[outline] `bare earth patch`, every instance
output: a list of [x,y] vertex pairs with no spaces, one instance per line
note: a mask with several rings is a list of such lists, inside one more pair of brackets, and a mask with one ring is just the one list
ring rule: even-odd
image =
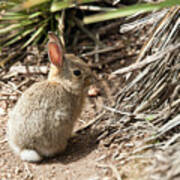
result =
[[[75,53],[84,58],[84,59],[97,74],[102,83],[97,82],[98,92],[96,97],[87,97],[87,103],[81,116],[76,124],[73,137],[69,141],[66,151],[60,155],[54,158],[45,160],[38,164],[32,164],[23,162],[10,151],[6,138],[6,127],[8,111],[12,109],[15,103],[22,92],[35,82],[46,79],[48,69],[47,54],[43,48],[43,52],[36,47],[29,47],[26,58],[21,62],[17,62],[9,69],[0,69],[0,168],[0,180],[45,180],[43,179],[62,180],[178,180],[180,172],[179,143],[180,131],[180,101],[179,84],[180,80],[179,69],[180,58],[179,49],[180,45],[179,32],[179,7],[175,7],[168,10],[157,12],[164,16],[161,20],[159,19],[149,25],[147,20],[141,28],[138,24],[138,20],[144,21],[143,17],[148,18],[148,14],[143,14],[131,19],[124,19],[121,24],[116,20],[99,27],[95,25],[95,30],[99,33],[101,40],[107,47],[100,53],[97,52],[95,47],[89,52],[84,51],[83,47],[93,43],[85,36],[80,36],[79,43],[74,49]],[[119,32],[127,23],[134,24],[133,28],[124,32]]]

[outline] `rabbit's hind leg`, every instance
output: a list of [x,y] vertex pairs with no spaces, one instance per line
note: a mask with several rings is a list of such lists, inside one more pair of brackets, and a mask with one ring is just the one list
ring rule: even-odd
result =
[[49,157],[54,157],[64,152],[66,148],[67,144],[67,143],[66,139],[65,141],[60,143],[60,145],[57,145],[57,144],[51,147],[42,147],[37,150],[43,155],[43,157],[51,158]]
[[21,160],[35,163],[38,162],[40,162],[43,158],[44,157],[40,156],[38,152],[34,150],[30,149],[23,149],[22,151],[21,149],[20,156]]
[[39,153],[34,150],[30,149],[23,149],[22,151],[20,147],[19,147],[13,142],[9,140],[9,145],[16,155],[20,156],[21,160],[27,161],[30,162],[39,162],[43,159],[39,154]]
[[16,155],[19,155],[21,150],[19,150],[21,149],[10,140],[8,140],[10,148],[11,148]]

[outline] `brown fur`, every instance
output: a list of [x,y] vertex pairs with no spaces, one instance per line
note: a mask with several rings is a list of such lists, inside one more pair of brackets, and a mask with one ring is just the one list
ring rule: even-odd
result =
[[[64,57],[62,69],[52,64],[50,70],[48,80],[42,82],[36,83],[26,90],[20,98],[13,110],[9,115],[8,128],[8,137],[9,143],[12,148],[16,154],[20,155],[21,151],[25,149],[35,150],[41,157],[48,156],[53,156],[58,153],[62,152],[66,147],[68,139],[71,135],[73,128],[75,122],[79,116],[82,110],[84,99],[86,93],[87,87],[91,82],[92,76],[88,68],[75,56],[71,54],[68,54]],[[81,76],[77,77],[73,74],[73,70],[78,69],[81,71]]]

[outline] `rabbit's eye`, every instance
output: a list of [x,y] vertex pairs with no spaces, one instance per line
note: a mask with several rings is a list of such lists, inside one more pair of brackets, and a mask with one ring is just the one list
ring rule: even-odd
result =
[[81,75],[81,71],[79,70],[74,70],[73,72],[75,76],[80,76]]

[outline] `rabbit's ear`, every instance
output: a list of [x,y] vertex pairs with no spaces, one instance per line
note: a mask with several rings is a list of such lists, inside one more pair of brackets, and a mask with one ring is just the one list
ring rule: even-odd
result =
[[48,53],[50,61],[56,66],[59,67],[61,67],[63,63],[63,49],[58,38],[54,33],[50,32],[48,33],[49,37],[48,48]]

